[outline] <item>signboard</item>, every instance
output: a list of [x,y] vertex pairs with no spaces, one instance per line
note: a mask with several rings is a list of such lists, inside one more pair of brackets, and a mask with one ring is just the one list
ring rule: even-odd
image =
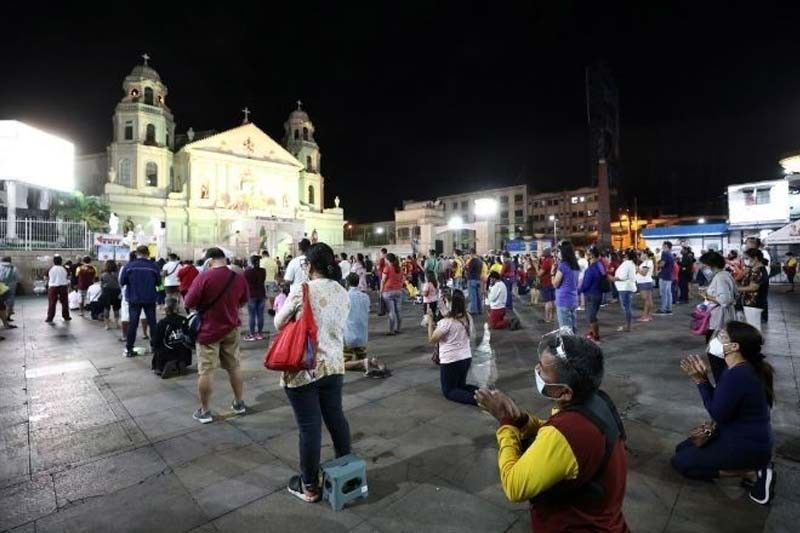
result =
[[0,179],[16,181],[44,188],[70,192],[74,190],[74,173],[75,157],[73,144],[56,136],[15,120],[0,120]]
[[769,223],[788,223],[790,215],[789,184],[787,180],[782,179],[729,186],[728,191],[728,201],[729,221],[730,225],[753,225]]

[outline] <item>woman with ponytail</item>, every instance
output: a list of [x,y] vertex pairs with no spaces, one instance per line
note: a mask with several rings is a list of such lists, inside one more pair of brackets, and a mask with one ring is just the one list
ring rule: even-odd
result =
[[396,255],[389,252],[386,256],[385,266],[381,275],[381,284],[380,291],[388,312],[389,331],[387,335],[394,335],[400,333],[401,321],[401,305],[403,297],[403,286],[405,278]]
[[705,407],[716,426],[716,434],[700,448],[690,438],[679,444],[672,459],[673,467],[688,478],[710,480],[723,476],[742,476],[744,485],[750,489],[750,499],[762,505],[768,504],[774,493],[775,475],[771,461],[773,440],[770,417],[770,410],[775,401],[773,385],[774,370],[761,352],[764,340],[757,328],[744,322],[730,321],[710,341],[708,351],[711,355],[723,359],[727,367],[722,373],[716,387],[710,384],[705,363],[699,355],[690,355],[681,361],[681,367],[697,385]]
[[331,437],[337,458],[349,454],[351,442],[349,426],[342,409],[342,389],[345,370],[343,351],[344,328],[349,311],[349,299],[347,293],[340,283],[341,271],[331,248],[322,242],[309,247],[305,254],[309,269],[309,281],[293,285],[287,300],[275,317],[275,329],[280,329],[296,315],[303,312],[303,286],[307,284],[310,303],[318,330],[318,340],[316,356],[316,366],[313,372],[307,371],[292,373],[284,372],[281,381],[294,412],[300,433],[299,448],[301,475],[290,478],[288,492],[307,502],[317,502],[322,495],[318,482],[321,442],[321,423],[323,419]]

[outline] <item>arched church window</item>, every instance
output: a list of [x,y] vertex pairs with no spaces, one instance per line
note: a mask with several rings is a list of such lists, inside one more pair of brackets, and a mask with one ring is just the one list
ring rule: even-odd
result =
[[133,140],[133,121],[127,121],[125,122],[124,131],[124,140]]
[[148,105],[154,105],[154,93],[152,88],[148,87],[147,86],[144,90],[144,103]]
[[309,141],[309,131],[307,127],[303,127],[303,140]]
[[146,163],[145,173],[146,181],[147,186],[154,187],[158,186],[158,168],[155,162],[150,161]]
[[300,136],[300,134],[299,130],[295,129],[294,132],[294,138],[295,140],[299,140]]
[[146,129],[145,144],[155,144],[156,140],[155,138],[156,134],[155,126],[152,124],[147,124]]
[[123,186],[130,187],[131,185],[131,161],[128,159],[121,159],[119,163],[119,184]]
[[306,169],[309,171],[313,171],[312,160],[311,156],[307,154],[306,159]]
[[315,191],[313,185],[309,185],[308,188],[308,203],[313,205],[315,202]]

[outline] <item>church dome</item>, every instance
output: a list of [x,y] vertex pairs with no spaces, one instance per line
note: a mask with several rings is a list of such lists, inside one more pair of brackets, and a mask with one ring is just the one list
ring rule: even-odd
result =
[[147,65],[136,65],[131,72],[129,76],[134,77],[147,79],[159,82],[161,81],[159,74],[151,67]]

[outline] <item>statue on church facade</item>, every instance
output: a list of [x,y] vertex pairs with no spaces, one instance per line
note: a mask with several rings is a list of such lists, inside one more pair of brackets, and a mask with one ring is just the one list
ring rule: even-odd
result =
[[119,231],[119,217],[113,212],[111,212],[109,218],[108,225],[109,223],[110,233],[113,235],[117,235]]
[[311,236],[311,240],[310,238],[312,244],[316,244],[318,241],[318,233],[316,229],[316,227],[312,232]]
[[337,196],[335,196],[334,201],[335,207],[338,208],[340,207],[340,199],[337,194]]
[[127,234],[135,229],[135,224],[129,215],[123,223],[123,233]]

